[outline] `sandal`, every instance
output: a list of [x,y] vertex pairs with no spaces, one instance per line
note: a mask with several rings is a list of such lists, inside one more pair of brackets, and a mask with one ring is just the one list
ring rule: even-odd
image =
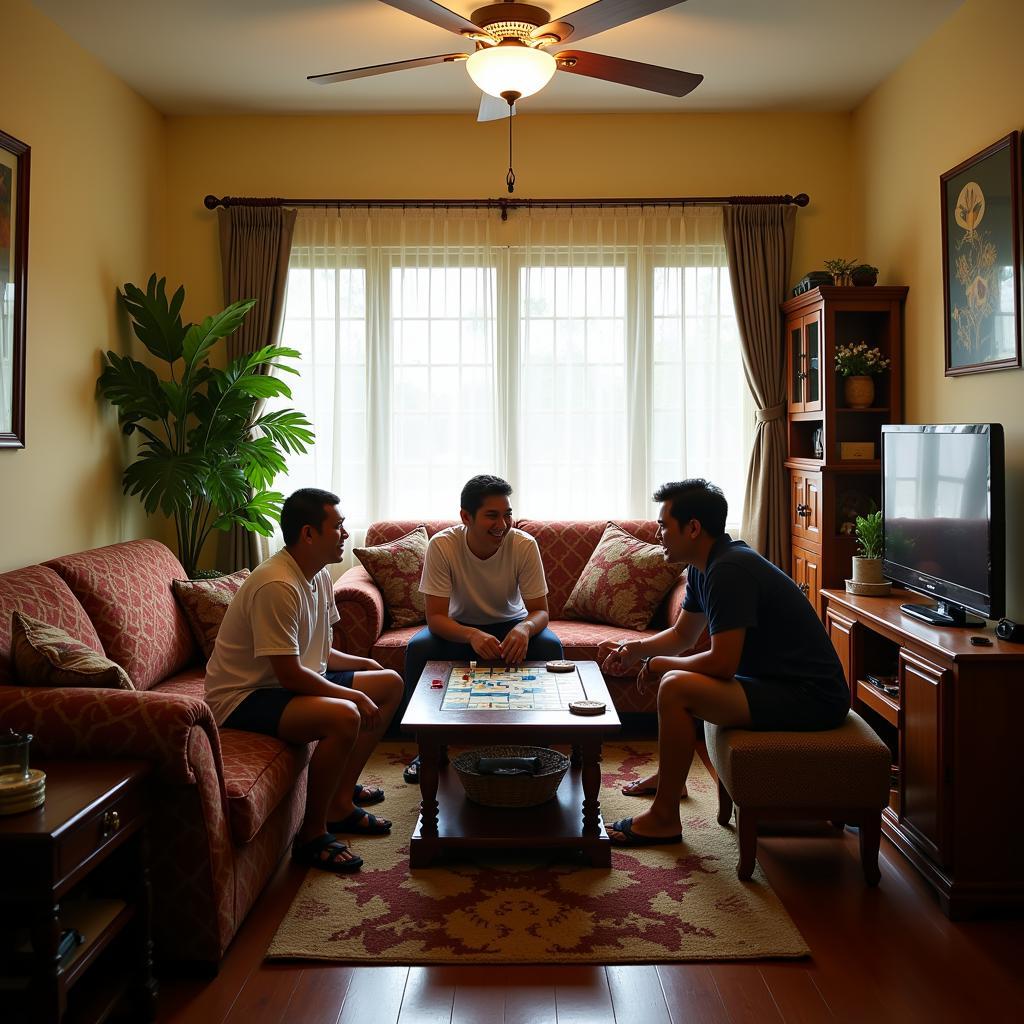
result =
[[357,807],[345,818],[325,823],[329,832],[365,835],[383,835],[389,833],[392,826],[391,822]]
[[622,838],[618,839],[608,835],[613,845],[638,847],[658,845],[670,845],[680,843],[682,838],[681,833],[671,836],[659,836],[647,835],[635,832],[632,828],[633,817],[629,817],[613,822],[606,831],[619,833]]
[[[293,843],[291,856],[297,863],[334,873],[345,873],[357,871],[363,864],[362,858],[352,854],[347,844],[337,841],[334,835],[330,833],[325,834],[300,844],[297,840]],[[349,853],[349,859],[337,860],[342,853]]]
[[417,755],[406,767],[403,772],[403,779],[407,784],[418,785],[419,777],[420,757]]
[[643,780],[635,780],[632,782],[628,783],[621,788],[621,794],[629,796],[638,797],[655,796],[658,788],[654,786],[642,786]]
[[385,798],[385,793],[383,789],[379,787],[370,787],[357,783],[354,789],[353,796],[353,802],[360,806],[369,806],[382,802]]

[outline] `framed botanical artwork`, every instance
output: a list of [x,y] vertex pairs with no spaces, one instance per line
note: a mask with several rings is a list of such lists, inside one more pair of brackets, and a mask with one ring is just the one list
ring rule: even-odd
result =
[[1020,171],[1019,132],[1013,132],[941,176],[943,279],[945,322],[945,375],[954,376],[1021,366],[1021,328]]
[[25,369],[27,262],[29,192],[30,147],[0,130],[0,448],[23,448],[25,444]]

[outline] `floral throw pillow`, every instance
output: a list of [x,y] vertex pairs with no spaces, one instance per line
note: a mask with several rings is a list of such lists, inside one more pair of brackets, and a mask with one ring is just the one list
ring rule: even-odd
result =
[[18,683],[25,686],[91,687],[133,690],[134,686],[125,670],[117,664],[70,635],[66,631],[15,610],[12,614],[11,655]]
[[209,659],[213,651],[219,629],[231,600],[251,571],[247,569],[242,569],[232,574],[210,579],[192,580],[172,580],[173,591],[205,658]]
[[428,541],[426,526],[421,525],[409,533],[393,541],[371,547],[353,549],[354,553],[382,593],[387,611],[395,628],[425,623],[425,599],[419,589]]
[[683,565],[664,562],[662,546],[642,541],[614,524],[609,523],[567,601],[564,611],[565,617],[609,624],[635,630],[646,629],[660,603],[682,570]]

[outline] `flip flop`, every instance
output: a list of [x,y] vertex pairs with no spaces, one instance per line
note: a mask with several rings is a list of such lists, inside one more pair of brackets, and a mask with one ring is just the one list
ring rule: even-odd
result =
[[623,838],[619,839],[609,836],[613,845],[637,847],[659,845],[669,845],[681,843],[681,833],[673,836],[650,836],[637,833],[631,828],[633,817],[628,817],[612,823],[608,828],[608,832],[614,831],[619,833]]
[[370,787],[357,783],[354,789],[353,798],[354,803],[360,806],[369,806],[382,802],[385,798],[385,793],[383,789],[379,787]]
[[[381,835],[389,833],[392,826],[391,822],[357,807],[348,815],[342,819],[326,822],[329,833],[343,833],[361,835]],[[363,818],[367,819],[364,824]]]
[[[352,854],[351,859],[338,861],[333,858],[349,849],[348,845],[338,841],[332,833],[326,833],[303,843],[294,842],[292,849],[292,859],[303,865],[334,873],[347,873],[357,871],[363,864],[363,859]],[[324,853],[328,854],[327,858],[322,857]]]
[[635,780],[634,782],[628,783],[620,789],[623,795],[638,797],[655,796],[657,791],[657,787],[651,786],[640,787],[639,785],[641,780]]
[[418,785],[419,777],[419,773],[420,759],[418,754],[406,767],[403,772],[403,779],[407,784]]

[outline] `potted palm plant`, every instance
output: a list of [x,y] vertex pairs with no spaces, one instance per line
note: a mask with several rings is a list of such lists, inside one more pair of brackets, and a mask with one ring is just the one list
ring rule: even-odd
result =
[[852,589],[855,593],[870,594],[889,593],[890,585],[882,573],[883,537],[883,526],[882,511],[878,510],[863,516],[857,516],[855,523],[858,554],[852,558]]
[[297,373],[286,361],[300,356],[298,350],[270,345],[232,360],[222,370],[209,364],[217,344],[238,328],[255,302],[251,300],[237,302],[199,324],[183,324],[180,314],[185,294],[181,286],[168,301],[164,278],[150,277],[145,291],[129,282],[119,294],[131,320],[134,333],[153,356],[168,364],[168,375],[162,379],[149,366],[133,358],[106,351],[98,384],[100,392],[117,410],[122,433],[142,436],[136,457],[126,468],[122,479],[124,494],[138,495],[149,515],[159,509],[174,520],[180,561],[190,577],[195,576],[203,547],[213,530],[226,531],[234,524],[265,536],[271,536],[284,495],[270,489],[276,475],[285,468],[285,455],[305,452],[315,436],[307,417],[293,409],[261,411],[265,399],[292,396],[286,382],[266,371],[270,368]]

